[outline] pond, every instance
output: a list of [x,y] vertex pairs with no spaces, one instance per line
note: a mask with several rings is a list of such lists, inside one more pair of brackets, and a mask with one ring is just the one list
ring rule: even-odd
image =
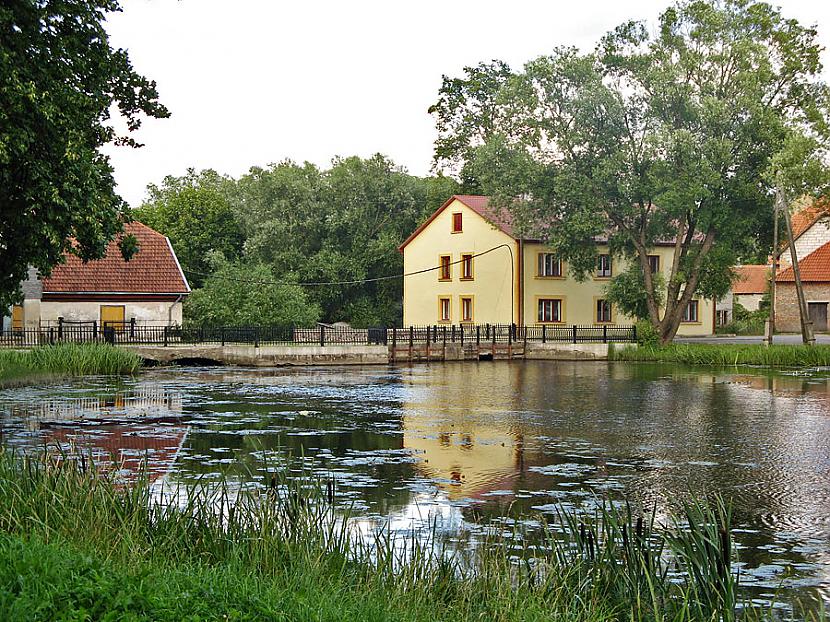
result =
[[170,484],[225,477],[235,482],[265,481],[277,460],[289,464],[295,473],[313,473],[336,483],[337,501],[370,526],[382,525],[402,533],[435,521],[444,532],[468,531],[553,514],[558,507],[589,509],[602,498],[623,499],[664,517],[689,497],[718,492],[733,503],[741,579],[758,599],[772,599],[777,590],[811,600],[830,600],[830,381],[824,373],[768,373],[758,370],[704,370],[662,365],[589,362],[501,361],[396,367],[357,367],[270,369],[212,368],[156,368],[128,380],[92,377],[56,385],[0,390],[0,438],[5,445],[30,450],[46,443],[84,448],[102,460],[116,459],[127,476],[146,462],[152,482]]

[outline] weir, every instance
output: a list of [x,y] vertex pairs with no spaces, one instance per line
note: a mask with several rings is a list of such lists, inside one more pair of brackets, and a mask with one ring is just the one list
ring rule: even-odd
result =
[[166,346],[144,345],[118,345],[134,352],[145,360],[158,363],[189,363],[193,361],[213,362],[219,364],[258,367],[330,365],[382,365],[396,363],[496,360],[608,360],[609,344],[584,343],[580,344],[554,343],[529,343],[511,344],[499,343],[493,344],[425,343],[398,345],[341,345],[319,346],[311,345],[259,346],[248,344],[219,345],[201,344],[179,344]]

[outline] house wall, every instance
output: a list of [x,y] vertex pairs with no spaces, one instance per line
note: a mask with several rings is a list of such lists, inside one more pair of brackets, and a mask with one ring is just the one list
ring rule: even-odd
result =
[[[526,243],[524,248],[525,296],[524,324],[538,324],[538,299],[543,298],[561,298],[563,302],[563,324],[595,324],[596,301],[606,297],[606,287],[611,279],[592,276],[581,282],[576,280],[568,269],[567,262],[563,262],[563,277],[541,277],[537,276],[538,254],[547,251],[544,245],[537,243]],[[699,322],[681,324],[677,334],[686,336],[707,335],[714,333],[714,306],[712,301],[699,299]],[[673,248],[668,247],[658,247],[651,250],[649,254],[659,255],[661,271],[667,281],[669,277]],[[622,314],[612,306],[612,324],[632,325],[635,320]],[[612,264],[612,275],[621,274],[627,267],[626,262],[619,258],[614,258]],[[598,254],[608,253],[607,245],[598,245],[597,250]]]
[[[795,243],[797,258],[801,260],[824,244],[830,241],[830,217],[825,217],[818,220],[797,239]],[[789,250],[780,255],[780,265],[782,269],[791,265],[791,258]]]
[[758,310],[764,295],[762,294],[735,294],[734,299],[735,303],[739,304],[749,311],[754,311]]
[[[447,296],[451,302],[450,324],[458,324],[461,320],[460,297],[471,296],[474,300],[473,322],[480,324],[537,323],[538,298],[563,298],[564,324],[594,324],[596,300],[604,297],[608,278],[591,278],[581,283],[568,273],[567,263],[563,262],[563,278],[537,277],[538,253],[546,251],[544,245],[533,242],[524,242],[520,259],[518,242],[498,229],[460,201],[455,200],[439,214],[413,239],[404,248],[404,272],[409,273],[439,265],[441,255],[450,255],[453,262],[459,261],[463,253],[479,253],[505,243],[512,249],[514,281],[511,288],[511,258],[506,248],[473,259],[473,281],[460,280],[462,264],[452,264],[451,281],[441,281],[439,270],[404,278],[403,326],[441,324],[439,298]],[[681,324],[678,335],[711,335],[714,331],[714,301],[699,299],[699,322]],[[660,256],[661,270],[668,280],[673,247],[658,247],[651,252]],[[463,213],[463,232],[452,234],[452,213]],[[613,324],[632,324],[633,320],[612,309]],[[623,260],[615,259],[613,265],[614,275],[625,269]],[[520,287],[519,279],[522,267],[524,274],[524,292]],[[607,246],[601,246],[597,252],[607,252]],[[520,319],[520,297],[524,310]]]
[[[440,324],[439,297],[448,296],[451,302],[451,324],[458,324],[461,320],[460,297],[473,296],[473,321],[477,323],[508,324],[517,319],[512,317],[513,305],[510,294],[518,295],[518,271],[514,269],[516,281],[511,288],[511,257],[508,249],[499,249],[473,260],[473,280],[461,280],[462,268],[460,263],[451,266],[451,280],[441,282],[439,270],[404,278],[403,322],[405,326]],[[404,248],[404,271],[408,273],[438,266],[440,255],[451,255],[451,262],[459,261],[464,253],[479,253],[505,243],[512,249],[514,261],[519,258],[516,241],[496,228],[474,211],[456,200],[448,206],[413,239]],[[463,213],[462,233],[452,233],[452,213]]]
[[[794,282],[780,282],[776,284],[775,307],[775,327],[778,332],[801,332],[799,305]],[[806,302],[830,302],[830,283],[803,283]]]
[[125,309],[125,322],[134,317],[137,323],[144,324],[167,325],[169,320],[171,324],[182,324],[182,302],[166,301],[125,301],[114,300],[110,301],[97,301],[93,302],[83,301],[62,302],[46,301],[40,302],[40,313],[39,322],[57,323],[59,316],[69,321],[100,321],[100,306],[105,305],[123,305]]

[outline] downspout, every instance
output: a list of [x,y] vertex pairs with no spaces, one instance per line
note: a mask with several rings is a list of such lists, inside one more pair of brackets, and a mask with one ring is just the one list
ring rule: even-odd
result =
[[174,308],[177,304],[181,303],[184,298],[185,294],[180,294],[173,303],[169,306],[168,311],[168,327],[172,326],[172,312]]
[[524,326],[524,319],[525,315],[524,308],[524,240],[519,237],[518,244],[518,288],[518,326]]

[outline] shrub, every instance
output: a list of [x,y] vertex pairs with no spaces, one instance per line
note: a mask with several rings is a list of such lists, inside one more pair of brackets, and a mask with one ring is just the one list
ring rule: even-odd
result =
[[647,347],[655,346],[659,345],[659,335],[656,329],[649,320],[638,320],[635,324],[637,336],[637,341],[639,345]]

